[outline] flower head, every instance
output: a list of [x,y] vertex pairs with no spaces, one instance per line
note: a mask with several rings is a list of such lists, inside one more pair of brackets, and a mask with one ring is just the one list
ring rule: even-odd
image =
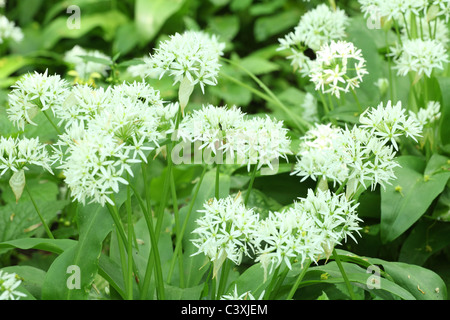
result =
[[359,86],[363,76],[368,73],[365,67],[366,61],[361,54],[361,50],[356,48],[352,43],[343,41],[333,42],[329,44],[324,44],[317,53],[317,58],[314,62],[311,68],[310,79],[316,85],[315,90],[320,90],[324,93],[330,93],[340,98],[340,92],[346,92]]
[[224,43],[219,42],[216,36],[211,36],[204,32],[196,31],[187,31],[182,34],[177,33],[171,36],[169,40],[160,43],[160,45],[146,62],[151,68],[151,73],[158,74],[161,79],[166,73],[173,77],[175,83],[182,82],[185,78],[193,85],[198,83],[204,92],[204,85],[216,85],[218,72],[220,67],[219,58],[223,53],[225,47]]
[[49,76],[47,70],[42,74],[37,73],[31,74],[26,74],[12,86],[12,89],[8,96],[9,104],[7,111],[9,120],[16,124],[16,126],[23,130],[26,123],[36,125],[32,120],[39,111],[44,111],[50,108],[54,114],[60,108],[70,93],[69,84],[58,75]]
[[10,21],[4,16],[0,15],[0,45],[6,42],[7,41],[11,40],[15,42],[21,42],[24,36],[23,35],[22,30],[18,27],[16,27],[15,23],[11,21]]

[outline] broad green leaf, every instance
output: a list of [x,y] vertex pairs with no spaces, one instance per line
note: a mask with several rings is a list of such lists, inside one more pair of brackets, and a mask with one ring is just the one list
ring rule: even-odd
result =
[[[49,300],[59,299],[68,300],[81,300],[86,299],[91,289],[91,285],[98,271],[98,261],[102,251],[104,238],[111,232],[113,226],[112,219],[107,209],[97,204],[91,204],[79,208],[78,214],[79,234],[79,239],[77,244],[66,251],[57,258],[55,260],[49,269],[45,280],[42,294],[44,299]],[[69,288],[68,281],[72,275],[69,270],[69,266],[75,266],[79,268],[80,274],[80,288]]]
[[446,77],[441,77],[443,78],[438,78],[438,81],[441,93],[441,113],[439,129],[439,134],[442,146],[450,145],[450,126],[448,125],[450,122],[450,78]]
[[418,300],[447,300],[447,289],[445,283],[437,274],[430,270],[419,266],[398,262],[388,262],[377,259],[372,259],[375,264],[381,264],[386,272],[392,277],[395,283],[406,289]]
[[234,15],[221,15],[213,17],[209,20],[209,28],[213,34],[219,36],[219,41],[226,41],[224,40],[230,41],[234,38],[239,31],[239,18]]
[[294,9],[292,10],[286,11],[269,16],[260,17],[255,21],[254,32],[255,37],[256,41],[260,42],[266,40],[271,37],[288,30],[290,28],[294,27],[299,22],[300,14],[298,10]]
[[5,78],[6,78],[21,68],[30,64],[32,64],[33,60],[34,59],[27,58],[22,56],[14,55],[8,55],[10,56],[1,57],[0,60],[0,79]]
[[259,75],[269,73],[273,71],[279,70],[280,66],[277,64],[263,58],[251,55],[242,59],[240,62],[242,66],[251,72],[256,75]]
[[167,301],[168,300],[198,300],[200,296],[201,292],[203,288],[203,284],[201,284],[194,287],[186,288],[181,288],[168,285],[165,286],[165,291]]
[[416,225],[402,245],[399,257],[399,261],[422,266],[430,256],[438,252],[449,245],[450,245],[450,237],[448,236],[450,232],[450,223],[432,220],[423,220],[416,224]]
[[141,45],[153,39],[168,18],[178,11],[186,0],[154,0],[150,1],[146,0],[136,0],[135,5],[135,21],[138,33],[141,35]]
[[83,37],[94,29],[98,27],[102,29],[104,38],[108,41],[112,40],[116,33],[117,28],[121,25],[125,24],[128,20],[128,17],[119,11],[106,11],[108,12],[97,13],[84,16],[82,14],[80,29],[71,29],[67,28],[67,17],[61,17],[54,20],[42,30],[41,43],[43,49],[51,49],[60,39],[77,39]]
[[401,167],[394,168],[397,179],[392,181],[392,185],[387,186],[386,189],[381,191],[381,238],[384,243],[394,240],[414,224],[425,212],[433,201],[443,190],[450,176],[450,172],[440,172],[430,175],[424,175],[424,172],[428,172],[425,166],[425,161],[420,158],[412,156],[402,156],[397,158],[397,160]]
[[18,239],[4,242],[0,243],[0,252],[16,248],[24,250],[33,249],[41,250],[58,254],[60,254],[71,247],[75,245],[77,241],[70,239],[54,239],[32,238],[21,238],[23,239]]

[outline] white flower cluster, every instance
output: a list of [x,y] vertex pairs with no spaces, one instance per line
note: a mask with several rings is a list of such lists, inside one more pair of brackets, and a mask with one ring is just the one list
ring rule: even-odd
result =
[[411,40],[407,40],[403,42],[402,46],[393,49],[394,60],[395,64],[394,68],[397,69],[397,74],[401,76],[405,76],[410,72],[416,72],[419,76],[424,74],[428,77],[430,77],[433,70],[438,69],[443,70],[444,66],[443,65],[448,62],[448,56],[445,47],[440,41],[433,39],[429,40],[413,39]]
[[218,270],[227,257],[236,264],[240,264],[244,255],[250,256],[250,251],[254,252],[253,242],[258,227],[259,215],[251,209],[247,209],[243,203],[242,198],[239,194],[235,199],[231,196],[219,200],[213,199],[204,204],[204,209],[198,211],[204,215],[196,220],[197,228],[192,232],[199,236],[191,242],[199,249],[194,255],[201,253],[205,254],[214,264],[214,269]]
[[416,113],[409,111],[409,116],[413,118],[418,122],[421,127],[423,127],[436,121],[440,118],[441,115],[440,110],[440,103],[436,101],[429,101],[427,104],[426,108],[422,108]]
[[44,111],[50,108],[55,114],[55,110],[62,107],[62,105],[70,93],[69,84],[58,75],[49,76],[47,70],[42,75],[36,72],[33,74],[27,74],[24,76],[12,86],[12,89],[8,96],[9,104],[7,111],[9,120],[15,124],[18,128],[23,130],[26,124],[36,125],[32,120],[40,111]]
[[315,98],[312,94],[308,92],[305,96],[304,100],[301,106],[302,108],[302,116],[304,120],[312,123],[319,122],[319,119],[317,106],[317,102]]
[[315,90],[320,90],[324,93],[330,93],[339,98],[341,92],[349,92],[349,90],[359,86],[363,76],[368,73],[365,67],[366,61],[361,54],[361,50],[356,48],[352,43],[344,41],[333,41],[329,44],[324,44],[317,53],[317,58],[311,66],[310,79],[316,85]]
[[0,0],[0,8],[2,8],[6,6],[6,0]]
[[225,47],[224,43],[219,42],[215,35],[211,36],[204,32],[198,31],[187,31],[182,34],[177,33],[171,36],[169,40],[160,43],[160,47],[155,50],[154,54],[150,54],[150,59],[145,61],[150,67],[151,72],[150,76],[159,76],[160,79],[167,73],[174,78],[174,84],[187,79],[192,86],[199,84],[203,92],[205,85],[216,85],[220,66],[219,62],[219,58],[222,54]]
[[405,110],[402,106],[401,101],[398,101],[394,106],[391,101],[388,101],[385,107],[381,102],[377,108],[368,108],[360,117],[361,128],[367,128],[370,135],[377,135],[386,144],[389,140],[397,151],[398,147],[396,140],[396,137],[404,135],[411,138],[417,142],[417,137],[420,136],[421,131],[421,127],[414,117],[408,117]]
[[283,127],[283,122],[274,120],[268,117],[264,118],[256,117],[247,119],[240,109],[235,106],[230,108],[208,105],[187,115],[181,123],[178,133],[181,138],[185,141],[201,143],[198,150],[212,151],[215,155],[219,152],[222,156],[224,153],[239,164],[247,164],[248,168],[253,164],[258,164],[258,169],[265,165],[269,166],[272,170],[272,161],[276,161],[281,157],[286,158],[287,154],[291,153],[290,148],[290,138],[287,136],[288,130]]
[[288,58],[295,70],[299,70],[303,75],[307,75],[310,69],[311,59],[305,55],[305,50],[309,48],[315,52],[323,45],[333,40],[342,40],[345,36],[345,29],[348,24],[348,17],[344,11],[338,8],[335,10],[330,9],[326,4],[321,4],[314,9],[309,11],[301,17],[299,24],[295,27],[293,32],[291,32],[284,37],[279,39],[280,46],[277,50],[290,50],[292,54]]
[[302,181],[308,178],[315,180],[320,177],[346,187],[347,196],[351,197],[361,187],[364,191],[369,185],[373,189],[379,184],[383,187],[396,177],[393,170],[398,165],[395,160],[395,150],[398,150],[397,138],[402,135],[413,138],[416,142],[422,127],[414,117],[407,117],[399,101],[394,107],[389,100],[385,108],[382,103],[376,108],[369,109],[360,116],[361,126],[355,126],[351,129],[333,128],[330,124],[326,125],[318,124],[305,135],[301,144],[298,154],[298,160],[292,173],[302,177]]
[[[74,69],[76,77],[83,82],[87,82],[91,77],[93,78],[102,76],[105,77],[107,76],[110,69],[109,65],[105,64],[106,62],[112,63],[111,58],[103,53],[97,50],[87,50],[76,44],[72,49],[65,53],[64,57],[64,61],[72,66]],[[82,57],[89,57],[103,59],[105,63],[101,63],[84,59]]]
[[0,15],[0,45],[6,42],[7,41],[11,40],[15,42],[20,42],[22,41],[24,36],[22,30],[18,27],[16,27],[15,23],[12,21],[8,20],[8,18],[4,16]]
[[17,290],[16,290],[20,285],[23,281],[14,273],[8,273],[0,270],[0,300],[20,300],[21,297],[26,297],[26,294]]
[[308,190],[307,198],[300,198],[291,208],[278,212],[270,212],[268,217],[264,219],[259,219],[259,215],[251,209],[247,209],[238,198],[229,197],[218,200],[211,200],[204,205],[205,210],[200,210],[204,215],[196,221],[198,226],[193,232],[199,237],[190,241],[199,249],[195,254],[203,253],[213,262],[215,269],[219,269],[224,260],[228,258],[239,265],[244,254],[251,257],[250,251],[256,255],[255,262],[260,262],[265,271],[265,278],[283,263],[290,269],[294,260],[302,263],[307,259],[315,261],[324,256],[328,258],[335,245],[350,237],[355,240],[353,233],[359,233],[359,224],[361,220],[356,213],[357,204],[350,201],[343,195],[336,195],[328,191],[324,192],[319,189],[315,195],[312,190]]
[[113,204],[110,195],[119,191],[119,184],[129,184],[122,176],[126,173],[133,176],[131,165],[142,161],[147,162],[146,152],[154,149],[167,131],[163,133],[160,127],[164,126],[174,128],[171,124],[176,111],[172,106],[165,107],[159,97],[159,93],[146,83],[136,83],[130,84],[126,83],[105,89],[93,89],[87,86],[75,88],[66,112],[61,111],[57,112],[63,121],[67,121],[66,132],[60,136],[60,140],[56,144],[55,150],[59,155],[60,166],[66,178],[66,182],[74,198],[85,204],[86,197],[103,205],[107,202]]
[[52,159],[47,150],[45,144],[40,143],[39,138],[6,138],[2,136],[0,139],[0,177],[9,170],[15,173],[21,170],[28,170],[27,165],[34,165],[39,166],[52,173],[51,167]]
[[408,17],[412,14],[418,15],[423,12],[425,15],[428,8],[428,2],[430,1],[424,0],[358,0],[361,6],[361,10],[365,15],[366,17],[375,14],[377,14],[388,19],[393,19],[399,21],[404,18],[402,16]]

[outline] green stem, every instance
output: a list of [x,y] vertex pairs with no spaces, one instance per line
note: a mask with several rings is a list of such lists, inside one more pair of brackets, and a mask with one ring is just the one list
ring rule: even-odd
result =
[[174,252],[172,258],[168,273],[167,280],[168,283],[170,283],[172,276],[174,268],[176,258],[181,249],[183,237],[189,220],[193,209],[194,204],[196,200],[204,177],[207,170],[207,166],[205,165],[202,172],[198,183],[194,192],[193,198],[191,200],[189,205],[187,214],[182,226],[180,233],[177,236],[177,240]]
[[343,277],[345,283],[350,296],[352,300],[356,300],[356,297],[352,289],[351,284],[344,269],[339,257],[337,253],[335,248],[333,248],[333,256]]
[[164,285],[162,273],[160,257],[158,247],[158,242],[155,233],[151,211],[151,206],[149,192],[147,184],[147,166],[143,163],[141,165],[144,183],[144,189],[146,200],[147,205],[144,204],[142,199],[138,192],[135,190],[133,185],[131,185],[142,210],[146,221],[150,237],[151,247],[149,253],[149,257],[147,262],[147,266],[143,282],[141,300],[145,300],[147,297],[153,268],[155,268],[157,292],[160,299],[164,299],[165,295],[164,289]]
[[301,272],[300,272],[298,277],[297,277],[296,281],[292,287],[287,297],[287,301],[288,300],[292,299],[306,273],[311,263],[311,260],[307,258],[306,263],[303,267]]
[[273,92],[258,78],[251,72],[245,68],[240,64],[232,60],[228,59],[222,57],[221,59],[235,66],[243,71],[255,81],[273,100],[280,108],[290,116],[295,123],[299,130],[304,133],[312,126],[308,122],[303,119],[295,114],[281,102]]
[[351,91],[355,100],[357,105],[360,112],[361,114],[363,111],[363,109],[358,98],[354,89],[352,87]]
[[49,238],[54,239],[55,239],[53,235],[43,217],[32,195],[27,185],[25,183],[25,189],[27,192],[34,207],[39,217],[46,232]]
[[[178,206],[178,202],[177,198],[175,182],[173,174],[171,176],[171,184],[172,198],[174,214],[175,223],[176,237],[178,238],[181,231],[180,226],[180,220]],[[178,251],[179,270],[180,284],[180,288],[184,288],[184,271],[183,264],[182,251]]]
[[215,199],[217,200],[219,199],[220,185],[220,164],[217,164],[216,169],[215,186]]
[[[127,251],[128,253],[128,261],[127,272],[128,270],[127,279],[127,286],[128,290],[127,295],[128,300],[133,300],[133,232],[134,232],[132,219],[131,196],[131,191],[130,182],[129,182],[127,188],[127,192],[126,209],[127,213],[128,235]],[[128,181],[130,181],[129,175],[127,173]]]
[[256,175],[258,164],[255,164],[254,169],[253,167],[251,178],[249,184],[249,186],[246,193],[244,201],[244,203],[245,207],[248,203],[249,198],[253,185]]
[[278,274],[281,266],[280,266],[276,268],[272,277],[271,281],[268,286],[265,292],[263,300],[268,300],[270,297],[272,290],[272,289],[276,282],[278,278]]
[[220,279],[217,293],[216,298],[221,299],[219,298],[223,295],[226,288],[226,286],[225,288],[227,282],[229,273],[231,267],[230,265],[231,263],[227,258],[222,265],[221,275]]
[[54,128],[56,132],[57,132],[59,136],[60,135],[62,134],[60,130],[53,121],[49,115],[48,114],[46,109],[44,112],[43,110],[43,113],[49,122]]

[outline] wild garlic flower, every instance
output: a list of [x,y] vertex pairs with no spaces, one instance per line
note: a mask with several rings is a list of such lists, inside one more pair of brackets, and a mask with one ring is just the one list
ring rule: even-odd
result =
[[439,11],[438,12],[438,16],[443,16],[445,20],[446,23],[448,23],[450,16],[450,1],[448,0],[436,0],[432,1],[432,4],[438,7]]
[[220,300],[262,300],[264,296],[265,292],[265,290],[261,293],[259,297],[256,299],[251,292],[252,291],[247,291],[239,295],[237,287],[237,285],[235,285],[234,289],[231,293],[224,295],[223,294],[220,298]]
[[436,121],[440,118],[441,115],[440,110],[440,103],[437,101],[429,101],[427,104],[426,108],[422,108],[416,113],[409,111],[409,116],[417,121],[420,126],[423,127]]
[[215,275],[225,260],[228,259],[239,266],[244,255],[249,256],[254,251],[253,240],[259,226],[259,215],[251,209],[246,208],[239,194],[237,197],[228,196],[227,198],[215,199],[211,199],[203,205],[204,210],[197,210],[204,215],[196,220],[197,228],[192,232],[198,236],[190,241],[199,249],[194,255],[202,253],[206,255],[214,264]]
[[[74,74],[76,77],[76,82],[86,83],[90,83],[93,78],[106,77],[110,68],[106,63],[107,62],[112,63],[112,59],[108,56],[101,52],[97,50],[90,50],[83,48],[79,45],[75,45],[72,49],[66,52],[64,56],[64,61],[73,67],[75,72]],[[91,61],[86,60],[82,58],[84,56],[91,57],[100,59],[105,60],[105,64],[97,62]]]
[[345,29],[348,24],[348,17],[344,10],[339,9],[333,10],[325,4],[321,4],[314,9],[309,11],[301,17],[299,23],[292,32],[288,33],[285,37],[279,39],[280,47],[276,50],[291,50],[292,55],[287,57],[290,61],[295,70],[299,70],[303,75],[307,75],[310,69],[311,59],[305,55],[305,50],[308,49],[315,51],[319,50],[321,46],[333,40],[342,40],[345,36]]
[[185,142],[187,140],[193,143],[197,142],[201,143],[198,149],[211,151],[215,155],[223,150],[228,151],[233,155],[238,151],[238,146],[233,144],[234,140],[230,138],[241,134],[244,121],[244,114],[241,109],[234,106],[232,108],[222,107],[216,107],[212,105],[205,105],[200,110],[196,110],[192,113],[187,115],[182,121],[179,127],[178,134]]
[[69,84],[58,75],[49,76],[47,70],[42,74],[37,73],[31,74],[26,74],[12,86],[12,89],[8,96],[9,104],[7,111],[9,120],[15,124],[19,128],[23,130],[26,124],[37,125],[31,120],[41,111],[45,111],[51,109],[54,114],[56,109],[60,108],[70,93]]
[[362,76],[368,73],[365,66],[366,61],[361,54],[361,50],[356,48],[352,43],[343,41],[333,42],[323,45],[317,53],[317,58],[314,62],[311,68],[310,79],[315,85],[315,90],[320,90],[324,93],[330,93],[339,98],[341,92],[349,92],[349,90],[359,87],[359,83],[363,81]]
[[402,135],[410,137],[417,142],[417,137],[420,136],[421,130],[420,124],[412,117],[408,117],[405,112],[406,111],[402,106],[401,101],[398,101],[394,106],[391,101],[388,101],[385,108],[381,102],[377,108],[367,108],[360,117],[361,128],[367,128],[371,135],[376,135],[386,143],[391,142],[396,151],[398,148],[396,138]]
[[[226,156],[226,160],[236,164],[247,165],[249,170],[252,164],[256,164],[258,169],[265,165],[273,170],[273,162],[277,162],[280,157],[287,159],[286,155],[291,153],[290,148],[290,140],[287,134],[288,130],[283,127],[283,122],[272,119],[269,117],[264,118],[256,117],[248,119],[242,111],[235,106],[231,108],[208,105],[187,115],[181,123],[177,135],[185,141],[195,143],[195,147],[199,150],[211,152],[216,156]],[[216,157],[216,161],[223,161],[223,159]]]
[[153,73],[157,74],[161,79],[166,73],[174,79],[174,84],[181,82],[185,79],[193,86],[199,84],[203,93],[205,85],[211,85],[213,86],[217,84],[217,78],[220,67],[219,58],[223,53],[225,44],[218,41],[217,37],[200,31],[187,31],[182,34],[177,33],[170,36],[169,40],[160,43],[160,45],[146,62],[150,67]]
[[2,136],[0,139],[0,177],[10,169],[13,173],[23,170],[28,170],[28,165],[35,165],[41,167],[51,173],[52,173],[51,165],[52,161],[45,144],[40,143],[39,138],[6,138]]
[[74,86],[69,95],[62,105],[56,108],[54,108],[56,117],[61,121],[58,124],[60,127],[63,123],[67,129],[75,123],[82,121],[86,122],[92,119],[104,109],[113,103],[113,96],[111,87],[103,88],[93,88],[89,85],[86,84]]
[[249,171],[251,163],[257,165],[258,170],[263,166],[268,166],[270,170],[274,170],[273,163],[278,164],[279,158],[283,158],[287,161],[288,160],[287,155],[292,153],[290,147],[291,141],[288,135],[288,130],[283,125],[283,121],[278,121],[267,116],[264,118],[258,117],[254,117],[245,121],[241,138],[238,136],[234,136],[234,140],[243,142],[245,145],[243,149],[238,150],[240,161],[245,161]]
[[254,262],[260,262],[264,272],[264,279],[283,263],[291,270],[291,262],[296,259],[303,263],[308,257],[314,261],[316,257],[323,253],[322,245],[323,237],[316,226],[315,222],[306,215],[304,211],[293,208],[279,212],[270,212],[267,218],[261,221],[255,239],[255,245],[257,248],[257,257]]
[[14,21],[9,21],[7,17],[0,15],[0,45],[6,42],[11,40],[15,42],[20,42],[22,41],[24,36],[21,29],[15,25]]
[[401,47],[401,51],[393,49],[394,55],[394,61],[395,65],[393,69],[397,69],[397,74],[401,76],[405,76],[410,72],[416,72],[419,76],[424,74],[429,78],[434,69],[444,69],[444,64],[448,62],[448,56],[443,44],[435,40],[428,40],[414,39],[405,41]]
[[343,194],[339,195],[334,194],[328,190],[326,191],[317,190],[316,195],[312,189],[309,189],[306,198],[300,198],[300,201],[294,203],[294,210],[302,213],[306,216],[305,220],[312,220],[319,233],[322,241],[321,245],[327,259],[331,254],[334,247],[343,241],[347,242],[347,238],[351,238],[357,243],[354,233],[359,234],[359,230],[363,229],[358,225],[362,220],[358,217],[356,209],[359,204],[348,200]]
[[0,0],[0,8],[2,8],[6,6],[6,0]]
[[16,290],[20,285],[23,281],[14,273],[8,273],[0,270],[0,300],[20,300],[21,297],[26,297],[26,294],[17,290]]
[[143,161],[147,162],[148,152],[159,146],[158,142],[166,134],[158,129],[162,126],[167,126],[168,117],[174,114],[173,110],[166,112],[158,92],[147,84],[136,82],[132,84],[124,83],[104,90],[85,87],[77,93],[81,95],[77,103],[88,102],[83,109],[83,118],[74,121],[66,129],[65,133],[59,136],[59,140],[55,145],[55,152],[59,156],[60,166],[66,178],[66,182],[75,199],[83,203],[89,198],[103,205],[107,203],[113,204],[110,195],[119,191],[119,184],[128,184],[124,177],[126,173],[133,177],[132,165]]
[[364,13],[365,17],[369,16],[375,12],[381,16],[379,17],[384,17],[389,20],[393,20],[400,21],[405,17],[410,17],[411,14],[418,16],[422,13],[423,14],[427,12],[428,6],[428,1],[424,0],[358,0],[361,6],[361,11]]
[[303,177],[301,181],[310,178],[316,181],[320,178],[346,188],[346,194],[349,199],[360,188],[365,189],[371,185],[372,190],[379,184],[385,188],[385,184],[390,184],[390,180],[395,179],[394,168],[398,166],[393,148],[377,137],[371,134],[366,130],[356,126],[351,129],[334,128],[329,125],[318,125],[307,133],[301,144],[293,174]]

